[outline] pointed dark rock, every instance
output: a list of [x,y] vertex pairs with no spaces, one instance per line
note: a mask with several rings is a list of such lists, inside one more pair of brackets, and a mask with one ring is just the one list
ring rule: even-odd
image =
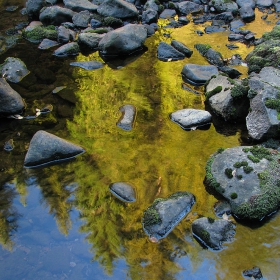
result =
[[84,149],[78,146],[59,137],[42,130],[36,132],[31,140],[24,162],[24,168],[34,168],[49,164],[56,163],[74,158],[78,155],[84,153],[85,151]]

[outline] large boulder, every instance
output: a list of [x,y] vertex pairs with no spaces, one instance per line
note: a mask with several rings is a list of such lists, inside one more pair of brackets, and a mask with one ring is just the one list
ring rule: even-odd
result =
[[211,123],[212,118],[211,114],[207,111],[195,109],[184,109],[171,113],[170,116],[171,120],[180,125],[183,129],[188,130],[193,130],[200,127],[207,126]]
[[85,48],[93,50],[96,50],[98,47],[99,43],[104,36],[104,34],[100,34],[89,32],[83,32],[78,35],[78,42],[81,47],[81,48]]
[[28,0],[26,3],[26,11],[29,19],[32,20],[38,20],[39,18],[40,11],[45,5],[45,0]]
[[142,49],[145,41],[147,37],[147,29],[143,25],[137,24],[127,24],[125,26],[109,32],[103,37],[99,43],[98,48],[102,55],[128,55],[132,53]]
[[84,149],[74,144],[59,137],[42,130],[35,133],[31,140],[24,162],[24,168],[34,168],[63,161],[71,159],[85,152]]
[[234,1],[230,0],[212,0],[209,2],[209,6],[214,8],[215,10],[215,12],[219,13],[228,12],[237,13],[238,9],[238,6]]
[[223,249],[223,243],[232,241],[235,234],[235,226],[232,222],[227,220],[221,219],[216,220],[211,218],[204,217],[195,220],[192,224],[192,232],[195,237],[204,245],[209,248],[213,250],[219,250]]
[[92,16],[89,11],[85,10],[75,14],[72,18],[72,20],[75,26],[79,28],[87,28],[92,17]]
[[104,0],[98,7],[97,12],[101,15],[107,17],[109,17],[108,16],[122,19],[133,18],[138,16],[138,11],[136,7],[134,5],[123,0]]
[[198,4],[191,1],[179,1],[181,2],[177,3],[177,8],[180,14],[183,15],[187,15],[191,13],[198,13],[202,11],[203,11],[203,6]]
[[218,75],[218,69],[215,65],[206,65],[186,64],[183,68],[181,73],[184,81],[193,85],[198,86],[204,85],[213,75]]
[[24,109],[25,105],[23,100],[19,94],[14,90],[12,89],[5,79],[1,78],[0,79],[0,115],[5,116],[7,116],[17,114],[21,114]]
[[156,199],[152,205],[147,208],[144,212],[143,221],[143,226],[144,230],[148,235],[152,241],[157,241],[167,236],[173,229],[184,217],[191,209],[195,202],[195,198],[194,195],[188,192],[177,192],[165,199],[161,198]]
[[280,165],[279,166],[280,155],[278,151],[266,148],[262,146],[243,146],[226,149],[220,149],[209,158],[206,167],[206,172],[205,183],[207,187],[214,190],[229,201],[233,215],[240,219],[253,220],[260,220],[276,211],[280,205],[280,183],[279,179]]
[[244,22],[250,22],[254,20],[255,18],[255,13],[252,7],[248,5],[247,6],[243,6],[239,9],[239,13],[241,18]]
[[264,67],[259,74],[254,73],[250,76],[249,80],[249,84],[250,90],[249,89],[250,105],[250,111],[246,119],[246,123],[249,134],[253,139],[259,140],[263,140],[267,138],[274,137],[279,137],[280,133],[279,132],[280,118],[279,120],[280,106],[280,96],[279,92],[280,82],[279,80],[280,70],[272,67]]
[[39,18],[41,22],[45,25],[54,25],[58,26],[65,22],[72,22],[72,17],[74,16],[75,12],[69,9],[58,6],[54,5],[56,6],[47,7],[41,10]]
[[80,12],[86,10],[90,12],[96,12],[98,7],[98,6],[91,2],[87,0],[63,0],[65,7],[72,10],[76,12]]
[[215,114],[221,117],[226,121],[231,121],[244,120],[248,113],[249,105],[249,100],[247,96],[248,91],[247,80],[244,80],[243,83],[238,80],[235,81],[223,75],[219,75],[211,78],[209,82],[206,87],[206,103],[211,109]]

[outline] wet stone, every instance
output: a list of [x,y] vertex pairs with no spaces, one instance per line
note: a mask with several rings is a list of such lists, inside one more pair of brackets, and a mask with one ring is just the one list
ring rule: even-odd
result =
[[5,9],[5,10],[9,12],[13,12],[17,10],[18,8],[18,6],[10,6]]
[[160,198],[156,199],[152,205],[147,208],[144,212],[143,221],[143,226],[144,230],[149,237],[151,241],[156,242],[161,239],[167,236],[173,229],[190,211],[195,202],[195,199],[194,195],[188,192],[177,192],[166,198]]
[[217,217],[222,218],[225,213],[228,217],[231,213],[231,207],[229,203],[230,202],[228,202],[224,200],[219,200],[221,201],[216,202],[214,206],[214,210]]
[[56,41],[55,41],[48,39],[43,39],[43,40],[38,47],[38,48],[43,50],[51,48],[55,46],[57,46],[60,44]]
[[10,57],[9,56],[1,66],[0,64],[0,66],[2,77],[9,81],[13,83],[17,83],[21,81],[24,77],[30,73],[23,61],[19,60],[21,59]]
[[122,114],[122,115],[118,121],[117,124],[117,126],[124,130],[129,131],[133,128],[136,116],[136,107],[133,105],[123,105],[125,106],[121,106],[119,110]]
[[68,43],[60,47],[56,50],[55,49],[54,55],[59,57],[74,56],[78,55],[80,53],[80,49],[78,44],[75,42],[70,42],[72,43]]
[[255,279],[258,280],[263,279],[263,276],[261,271],[259,267],[253,267],[253,268],[248,270],[244,270],[242,274],[243,274],[244,277],[251,277],[251,279]]
[[185,58],[185,56],[182,52],[178,51],[175,47],[164,42],[160,42],[157,52],[158,59],[159,59],[162,61],[174,61],[181,60]]
[[82,68],[86,70],[94,70],[102,68],[104,65],[103,63],[96,61],[87,61],[83,62],[71,62],[70,65],[72,66],[76,66]]
[[233,241],[232,240],[235,234],[235,225],[230,221],[222,219],[217,220],[215,219],[203,217],[196,220],[192,223],[192,232],[195,237],[205,246],[210,249],[215,250],[219,250],[223,249],[222,243]]
[[198,127],[203,127],[201,126],[209,125],[211,122],[212,118],[211,114],[207,111],[194,109],[184,109],[171,113],[170,117],[172,121],[176,123],[186,130],[194,130]]
[[59,137],[42,130],[35,133],[31,140],[24,162],[24,168],[34,168],[63,161],[71,159],[85,152],[85,150],[78,146]]
[[110,183],[109,189],[113,195],[119,199],[124,202],[135,202],[136,200],[136,196],[135,192],[134,187],[129,184],[125,182],[116,182],[111,184]]
[[11,139],[7,141],[4,143],[4,150],[9,152],[13,150],[14,148],[14,144],[13,139]]

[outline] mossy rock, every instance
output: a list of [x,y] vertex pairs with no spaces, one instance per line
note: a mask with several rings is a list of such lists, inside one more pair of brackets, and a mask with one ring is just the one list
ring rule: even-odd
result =
[[[258,145],[259,146],[241,147],[237,147],[224,150],[222,153],[215,153],[210,157],[206,166],[206,171],[205,184],[228,200],[231,206],[233,214],[239,219],[254,220],[261,220],[277,210],[280,204],[280,180],[278,176],[280,169],[279,160],[280,162],[280,155],[276,150],[265,148],[264,146]],[[233,177],[229,176],[225,170],[233,169],[232,173]]]
[[41,26],[37,26],[30,30],[28,29],[23,30],[22,35],[24,38],[33,43],[39,43],[43,41],[43,39],[57,40],[58,36],[57,30],[56,30],[55,26],[51,25],[46,27]]

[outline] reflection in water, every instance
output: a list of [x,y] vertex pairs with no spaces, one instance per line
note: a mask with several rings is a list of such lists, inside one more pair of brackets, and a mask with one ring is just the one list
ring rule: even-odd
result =
[[[26,99],[28,112],[33,113],[34,109],[46,104],[53,104],[51,119],[37,118],[37,122],[27,122],[3,125],[1,139],[3,144],[9,139],[14,138],[15,148],[10,152],[0,151],[2,183],[8,182],[10,177],[14,178],[14,184],[2,184],[0,197],[3,208],[1,219],[1,244],[8,244],[15,239],[17,249],[11,254],[1,251],[0,265],[5,279],[126,279],[240,279],[242,270],[258,265],[269,279],[277,279],[279,273],[279,241],[277,237],[280,215],[275,215],[270,222],[255,230],[237,223],[236,239],[225,249],[218,253],[203,249],[192,237],[191,221],[203,215],[214,217],[213,206],[216,201],[215,197],[206,192],[203,182],[206,162],[210,155],[221,147],[226,148],[240,145],[243,128],[239,125],[229,127],[226,123],[213,124],[209,130],[185,131],[169,120],[169,113],[185,108],[204,109],[203,89],[194,89],[196,94],[182,87],[181,71],[185,63],[208,64],[195,49],[191,58],[174,62],[161,62],[156,57],[156,50],[160,41],[170,42],[175,39],[192,48],[195,43],[209,43],[227,58],[238,52],[243,58],[253,49],[238,43],[239,50],[230,51],[226,47],[228,32],[199,36],[194,31],[201,27],[191,24],[179,29],[161,29],[145,43],[149,49],[134,61],[125,61],[121,68],[110,65],[93,71],[70,67],[70,60],[51,57],[52,51],[38,51],[37,46],[28,46],[31,56],[19,46],[8,51],[7,56],[21,56],[31,73],[29,78],[20,85],[13,85]],[[165,239],[158,243],[151,243],[142,228],[143,211],[158,197],[164,198],[177,191],[190,191],[195,195],[197,201],[191,212]],[[71,162],[35,170],[22,171],[24,157],[31,137],[40,128],[85,147],[87,153]],[[109,192],[109,184],[120,181],[129,182],[136,188],[137,200],[133,205],[121,202]],[[134,128],[130,131],[124,131],[115,126],[119,116],[119,108],[125,104],[133,104],[138,108]],[[43,64],[56,77],[46,85],[37,66]],[[75,61],[102,61],[97,52],[87,56],[79,55]],[[16,190],[21,195],[17,205],[25,215],[21,220],[13,206]],[[256,23],[256,27],[263,31],[273,26]],[[68,89],[54,94],[53,89],[66,85]],[[16,238],[10,239],[15,229],[19,229]],[[238,70],[245,74],[248,69],[239,66]],[[13,271],[14,263],[18,263],[19,270]],[[99,263],[104,269],[106,276],[100,268]],[[68,93],[77,95],[70,98]],[[20,221],[21,228],[16,225]]]

